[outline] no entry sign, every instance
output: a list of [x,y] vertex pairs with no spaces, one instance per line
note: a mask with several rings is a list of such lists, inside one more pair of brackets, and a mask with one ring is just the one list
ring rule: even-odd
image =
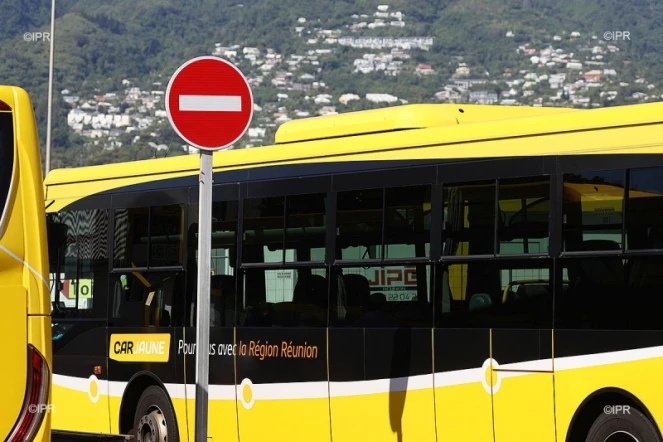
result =
[[217,57],[206,56],[192,59],[180,66],[171,78],[166,91],[166,110],[170,123],[179,136],[192,146],[204,150],[219,150],[229,147],[240,139],[249,127],[253,112],[253,99],[251,89],[244,75],[232,64]]

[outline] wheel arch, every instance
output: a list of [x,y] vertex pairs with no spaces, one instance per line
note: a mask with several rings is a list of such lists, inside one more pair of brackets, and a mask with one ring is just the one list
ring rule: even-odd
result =
[[617,387],[607,387],[595,391],[586,397],[576,410],[569,424],[569,430],[566,436],[566,442],[584,442],[587,434],[595,419],[602,413],[605,405],[628,405],[635,408],[648,418],[658,433],[659,438],[661,438],[661,432],[658,424],[645,404],[639,398],[628,391]]
[[[118,425],[121,434],[129,434],[133,428],[134,418],[139,399],[143,392],[150,386],[156,386],[162,389],[174,410],[173,403],[169,393],[163,382],[155,375],[151,372],[145,371],[141,371],[136,373],[132,376],[124,390],[120,407]],[[175,415],[174,423],[177,431],[179,430],[177,418]]]

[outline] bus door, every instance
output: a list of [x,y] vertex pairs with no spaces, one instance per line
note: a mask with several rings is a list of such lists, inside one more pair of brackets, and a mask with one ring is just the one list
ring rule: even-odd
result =
[[106,331],[107,311],[108,271],[107,236],[108,232],[108,215],[106,209],[63,211],[48,215],[48,232],[51,288],[53,356],[53,402],[58,409],[52,416],[52,426],[54,430],[85,432],[109,432],[107,353]]
[[550,184],[548,176],[499,180],[496,249],[496,259],[480,268],[469,269],[468,282],[477,288],[473,291],[491,294],[493,304],[489,319],[491,330],[491,371],[490,382],[492,391],[495,441],[534,440],[543,442],[555,440],[552,350],[553,291],[552,262],[548,255],[550,206],[549,202]]

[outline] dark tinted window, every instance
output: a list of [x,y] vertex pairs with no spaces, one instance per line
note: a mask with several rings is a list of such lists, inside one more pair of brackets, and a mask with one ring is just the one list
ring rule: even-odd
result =
[[429,256],[430,238],[431,186],[412,186],[383,189],[373,189],[339,192],[337,204],[338,248],[340,252],[337,258],[345,260],[370,259],[386,259],[424,257]]
[[444,187],[444,223],[442,235],[443,241],[443,256],[494,254],[495,224],[495,182],[476,182],[478,183],[450,184]]
[[[12,114],[0,112],[0,212],[0,220],[2,220],[8,199],[12,176],[14,161],[14,148],[13,131]],[[1,236],[3,226],[0,224],[0,234]]]
[[184,211],[183,207],[179,205],[170,205],[168,206],[115,209],[115,235],[114,268],[177,266],[182,264]]
[[242,326],[259,327],[282,326],[323,327],[327,325],[328,296],[327,275],[325,269],[244,269],[242,278],[243,292],[237,306],[237,325]]
[[176,311],[183,312],[179,305],[183,299],[182,294],[184,290],[184,279],[182,273],[168,272],[134,272],[122,274],[111,274],[111,312],[109,316],[112,326],[157,327],[165,327],[178,324],[179,320],[176,316]]
[[273,197],[269,198],[253,198],[244,200],[243,249],[242,261],[248,263],[258,263],[262,262],[271,263],[284,261],[283,234],[285,212],[284,207],[285,199],[281,197]]
[[627,232],[627,248],[632,250],[637,249],[663,249],[663,168],[646,168],[630,170],[629,187],[626,216]]
[[[222,201],[212,203],[212,235],[210,292],[211,307],[210,326],[234,326],[235,309],[237,242],[238,201]],[[190,207],[190,228],[188,264],[187,273],[188,277],[186,303],[187,312],[186,323],[190,326],[195,326],[196,314],[198,247],[198,205],[193,203]]]
[[331,300],[333,326],[364,327],[432,327],[433,312],[431,266],[424,264],[406,265],[336,268],[335,274],[336,282],[336,292]]
[[430,242],[431,186],[415,186],[413,187],[391,188],[386,189],[386,224],[385,228],[386,258],[404,258],[429,256]]
[[620,250],[622,241],[622,227],[623,221],[622,210],[624,195],[624,182],[625,174],[623,170],[587,172],[578,174],[565,174],[564,180],[563,221],[564,249],[568,251],[607,250]]
[[501,180],[499,182],[498,253],[503,254],[544,254],[548,252],[549,239],[550,189],[550,182],[548,177],[528,177],[515,179]]
[[498,260],[490,261],[478,260],[442,266],[438,280],[441,285],[441,295],[437,305],[437,323],[442,327],[550,328],[552,324],[552,281],[549,260],[520,260]]
[[285,245],[286,251],[286,261],[324,261],[325,254],[326,226],[326,194],[310,194],[306,195],[295,195],[286,197],[286,211],[287,215]]
[[382,259],[382,237],[384,193],[383,189],[368,189],[355,191],[339,192],[337,199],[337,249],[340,253],[337,258],[346,260],[369,259]]
[[50,231],[54,231],[53,226],[57,225],[63,236],[61,240],[54,236],[49,238],[49,252],[52,258],[50,263],[51,295],[54,317],[72,317],[85,316],[102,318],[106,316],[109,266],[107,253],[108,247],[108,212],[104,210],[89,210],[62,212],[49,216]]

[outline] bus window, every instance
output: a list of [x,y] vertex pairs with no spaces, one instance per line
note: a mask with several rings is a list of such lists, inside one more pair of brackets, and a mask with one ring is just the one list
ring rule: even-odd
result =
[[295,195],[286,197],[286,217],[285,248],[291,253],[286,253],[286,261],[324,261],[325,253],[326,229],[326,194],[309,194],[305,195]]
[[238,325],[253,327],[288,326],[323,327],[327,325],[328,296],[327,271],[323,268],[305,269],[243,269],[243,291],[238,306]]
[[282,262],[286,259],[283,245],[284,235],[284,197],[272,197],[270,198],[253,198],[244,200],[244,211],[243,250],[242,261],[248,263],[265,263]]
[[184,209],[179,204],[166,206],[119,209],[115,209],[115,229],[114,268],[145,267],[176,266],[182,264]]
[[[238,201],[215,201],[212,205],[212,236],[211,259],[211,299],[210,326],[235,326],[236,296],[236,280]],[[189,246],[187,276],[186,301],[187,315],[186,323],[195,327],[197,290],[198,246],[198,204],[190,204],[190,211]]]
[[4,231],[4,226],[7,215],[11,184],[13,179],[14,157],[13,125],[11,113],[0,112],[0,212],[0,239]]
[[388,327],[392,326],[413,327],[428,327],[432,325],[432,311],[431,267],[425,264],[360,267],[344,267],[335,269],[339,279],[336,298],[344,300],[344,311],[336,319],[336,326],[371,327]]
[[610,170],[564,175],[563,228],[564,250],[569,251],[610,250],[620,250],[622,246],[622,227],[623,221],[622,210],[624,195],[624,186],[625,170]]
[[430,224],[431,202],[431,186],[415,186],[411,187],[386,188],[385,204],[386,202],[385,248],[386,258],[397,258],[428,257],[430,250]]
[[165,327],[173,325],[176,320],[173,316],[173,306],[178,295],[182,293],[184,288],[184,279],[182,273],[172,272],[134,272],[125,274],[111,274],[111,281],[112,299],[110,316],[113,320],[113,326],[142,326]]
[[383,189],[367,189],[354,191],[339,192],[337,199],[337,258],[345,260],[382,259],[382,247],[383,207]]
[[107,254],[108,232],[108,214],[106,210],[87,210],[62,212],[49,216],[50,232],[59,231],[67,236],[58,235],[49,236],[49,248],[55,259],[54,264],[51,268],[51,299],[54,317],[106,317],[106,297],[108,276],[108,258]]
[[630,173],[626,218],[627,249],[631,250],[642,249],[663,249],[663,168],[654,168],[632,169]]
[[498,254],[544,254],[548,253],[549,237],[549,222],[550,206],[549,202],[550,184],[549,176],[538,176],[522,178],[499,180],[499,201]]
[[470,183],[451,184],[444,187],[444,217],[442,253],[445,256],[457,256],[494,254],[495,222],[495,181]]
[[552,326],[552,281],[549,260],[506,260],[483,261],[474,260],[464,264],[452,264],[443,269],[443,274],[453,275],[442,281],[443,300],[447,292],[451,299],[449,311],[442,309],[441,314],[437,316],[437,322],[441,327],[464,328],[480,327],[527,328],[548,327]]

